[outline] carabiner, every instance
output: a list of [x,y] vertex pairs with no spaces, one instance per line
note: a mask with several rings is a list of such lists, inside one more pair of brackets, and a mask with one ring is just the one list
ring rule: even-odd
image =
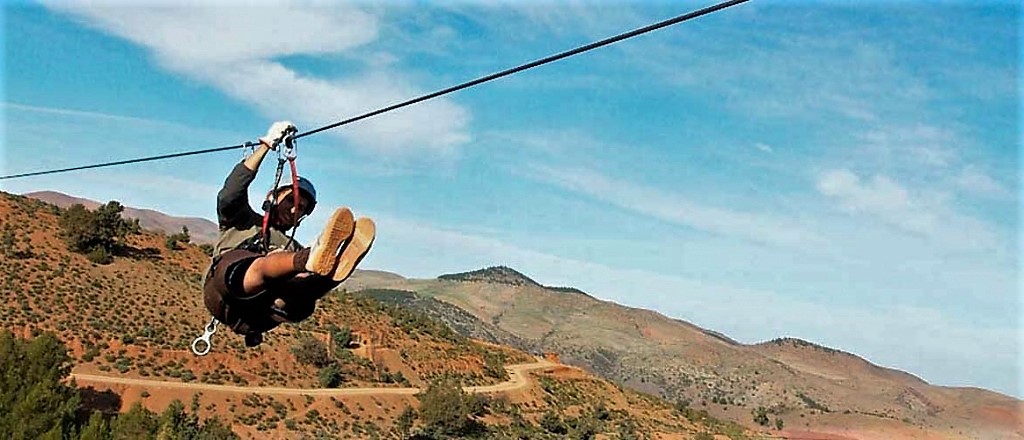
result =
[[294,133],[290,133],[286,134],[283,140],[283,142],[285,145],[283,149],[283,156],[287,159],[293,161],[297,157],[295,141],[294,137]]
[[[211,338],[217,329],[218,322],[215,318],[211,318],[211,320],[205,327],[203,335],[194,340],[191,345],[191,349],[194,354],[198,356],[203,356],[209,353],[212,347]],[[206,344],[202,349],[198,348],[200,343]]]

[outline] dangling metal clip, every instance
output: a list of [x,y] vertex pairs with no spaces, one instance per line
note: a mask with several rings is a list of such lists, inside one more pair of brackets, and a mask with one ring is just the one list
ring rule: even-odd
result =
[[191,345],[191,349],[194,354],[198,356],[203,356],[209,353],[212,347],[211,338],[216,331],[217,330],[218,322],[216,318],[211,318],[210,322],[205,327],[203,335],[194,340]]
[[243,145],[242,152],[242,159],[245,160],[250,156],[255,153],[255,147],[260,144],[257,142],[248,141]]
[[284,158],[288,160],[293,160],[297,157],[296,148],[296,141],[295,136],[298,131],[293,129],[286,132],[282,140],[284,144],[283,153]]

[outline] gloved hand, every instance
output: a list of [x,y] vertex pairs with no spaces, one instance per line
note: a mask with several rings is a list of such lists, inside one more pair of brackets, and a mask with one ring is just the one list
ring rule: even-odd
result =
[[290,121],[279,121],[272,124],[267,133],[264,137],[259,138],[260,141],[268,146],[272,149],[275,150],[286,134],[298,132],[296,128]]

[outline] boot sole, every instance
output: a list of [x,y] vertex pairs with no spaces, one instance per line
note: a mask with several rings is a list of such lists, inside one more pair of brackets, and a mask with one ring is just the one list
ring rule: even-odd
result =
[[355,222],[350,208],[343,207],[335,210],[320,236],[319,245],[309,257],[312,264],[313,272],[325,276],[332,273],[338,252],[344,243],[352,237],[355,227]]
[[355,221],[355,230],[352,237],[343,249],[339,258],[337,266],[332,277],[334,281],[339,282],[344,281],[353,273],[355,268],[368,252],[374,242],[376,230],[375,224],[371,219],[363,217]]

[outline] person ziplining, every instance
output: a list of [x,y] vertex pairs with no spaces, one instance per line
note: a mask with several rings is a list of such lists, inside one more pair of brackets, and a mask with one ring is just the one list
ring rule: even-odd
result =
[[[251,156],[235,166],[218,195],[218,216],[221,233],[213,254],[212,262],[204,277],[204,303],[213,316],[202,335],[192,342],[191,349],[197,355],[206,355],[211,349],[211,338],[220,322],[226,324],[235,332],[245,336],[246,346],[261,344],[263,333],[285,322],[299,322],[311,316],[318,300],[348,277],[368,251],[375,237],[375,225],[370,218],[353,219],[351,210],[343,207],[335,210],[313,247],[303,248],[293,241],[295,227],[316,207],[316,192],[311,182],[297,175],[294,164],[294,141],[499,79],[735,6],[751,0],[726,0],[716,4],[538,59],[301,133],[290,122],[276,122],[258,144],[248,141],[242,144],[187,151],[62,168],[0,175],[0,181],[5,180],[170,159],[258,146]],[[274,188],[265,196],[263,217],[249,207],[247,190],[268,151],[278,151],[283,142],[289,151],[285,156],[292,166],[292,185],[278,186],[285,158],[279,156]],[[291,238],[284,234],[289,228],[293,229]]]
[[[210,350],[210,339],[219,321],[244,337],[246,346],[260,345],[263,334],[283,323],[296,323],[312,316],[317,301],[350,276],[372,245],[376,232],[375,223],[369,218],[354,219],[352,211],[345,206],[335,209],[314,244],[306,249],[294,241],[294,229],[316,206],[316,189],[309,180],[295,174],[293,137],[297,130],[290,122],[282,121],[273,124],[249,157],[234,166],[217,196],[217,210],[220,233],[204,281],[204,304],[213,317],[204,335],[193,342],[192,349],[199,356]],[[280,151],[286,149],[284,155],[292,164],[292,183],[278,186],[285,159],[280,157],[274,186],[264,199],[264,215],[259,215],[249,205],[248,189],[268,151]],[[197,348],[198,342],[205,342],[205,349]],[[291,238],[285,232],[293,229]]]

